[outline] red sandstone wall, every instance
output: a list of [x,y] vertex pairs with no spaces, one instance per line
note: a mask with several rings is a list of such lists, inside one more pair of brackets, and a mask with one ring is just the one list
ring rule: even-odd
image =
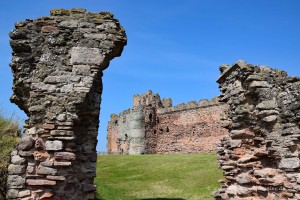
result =
[[[228,133],[227,129],[222,128],[221,119],[226,117],[224,116],[228,108],[227,104],[219,103],[218,97],[211,100],[192,101],[185,104],[180,104],[176,106],[172,106],[172,101],[170,98],[161,100],[159,94],[153,94],[150,89],[147,93],[140,95],[135,95],[133,99],[133,108],[122,112],[118,115],[112,115],[108,127],[108,143],[107,147],[108,153],[131,154],[175,154],[173,153],[184,154],[206,152],[210,152],[215,151],[216,145]],[[137,127],[139,131],[137,136]],[[137,112],[140,115],[136,116]],[[136,146],[141,148],[136,148]]]
[[228,134],[227,130],[221,127],[221,119],[227,106],[223,104],[224,105],[216,105],[207,107],[197,108],[165,113],[161,113],[158,108],[156,115],[156,127],[151,129],[146,135],[147,136],[146,140],[151,146],[147,148],[147,151],[151,153],[165,154],[184,153],[194,153],[215,151],[216,143],[220,142],[221,138],[226,134]]

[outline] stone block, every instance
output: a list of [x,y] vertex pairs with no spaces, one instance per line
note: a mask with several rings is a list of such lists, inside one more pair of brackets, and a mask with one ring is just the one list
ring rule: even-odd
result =
[[20,165],[10,164],[8,167],[8,174],[21,174],[25,173],[26,169],[26,166],[24,165]]
[[57,169],[52,168],[43,166],[40,165],[37,169],[37,174],[50,175],[56,175],[57,173]]
[[53,136],[74,136],[74,132],[73,131],[61,130],[54,130],[50,131],[50,134]]
[[43,124],[42,128],[45,129],[51,130],[55,128],[55,124],[52,124],[47,123]]
[[54,162],[54,166],[71,166],[71,162]]
[[268,82],[264,81],[254,81],[252,82],[251,82],[249,86],[251,87],[249,88],[270,88],[271,86]]
[[19,155],[15,155],[11,157],[11,163],[17,165],[21,165],[25,163],[26,163],[26,159],[19,156]]
[[300,161],[298,157],[293,157],[295,158],[282,158],[279,164],[279,168],[284,169],[295,169],[300,167]]
[[76,159],[76,155],[74,153],[68,152],[55,152],[54,155],[55,159],[62,160],[74,160]]
[[59,25],[60,27],[71,28],[77,28],[78,26],[78,21],[76,20],[69,20],[67,21],[62,21]]
[[46,141],[45,146],[46,150],[53,151],[55,151],[62,150],[63,146],[63,145],[62,141],[58,140],[48,141],[50,140]]
[[17,145],[17,149],[20,150],[24,151],[29,150],[33,147],[34,143],[34,141],[30,138],[26,136],[24,137],[23,137],[19,143]]
[[23,190],[19,192],[18,195],[19,198],[23,198],[31,195],[31,191],[29,190]]
[[71,64],[76,65],[97,65],[100,66],[104,59],[100,52],[100,50],[96,48],[78,47],[73,47],[71,50],[71,61],[70,59]]
[[21,177],[23,176],[15,175],[8,175],[7,180],[7,187],[10,188],[24,188],[25,186],[25,178]]
[[41,179],[27,179],[26,182],[27,185],[34,186],[48,186],[46,185],[51,186],[56,185],[56,181],[53,181]]
[[266,101],[263,101],[256,106],[256,108],[263,110],[269,110],[274,109],[276,108],[276,104],[275,100],[270,100]]
[[64,181],[65,179],[65,177],[63,176],[57,176],[47,175],[46,178],[50,180],[59,181]]

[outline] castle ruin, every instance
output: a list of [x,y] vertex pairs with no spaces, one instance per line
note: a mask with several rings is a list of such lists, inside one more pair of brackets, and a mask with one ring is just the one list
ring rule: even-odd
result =
[[231,67],[225,65],[221,66],[222,74],[218,80],[222,93],[219,100],[229,105],[227,120],[224,119],[226,127],[229,131],[229,135],[223,138],[217,147],[219,164],[224,173],[225,179],[221,181],[222,186],[215,195],[216,199],[225,200],[235,199],[244,200],[274,200],[278,199],[300,200],[300,162],[299,158],[300,142],[300,92],[300,78],[288,76],[286,72],[278,70],[265,66],[257,66],[248,64],[243,61],[239,61]]
[[[11,67],[14,76],[13,95],[10,100],[17,104],[29,117],[25,124],[25,133],[15,150],[11,154],[11,161],[8,167],[7,192],[7,199],[52,199],[56,200],[67,199],[81,200],[94,199],[95,187],[93,180],[95,176],[97,154],[96,149],[102,88],[102,71],[107,68],[111,59],[120,55],[127,41],[125,32],[113,15],[107,12],[95,13],[86,12],[83,8],[70,10],[58,9],[51,11],[51,16],[16,23],[15,28],[10,34],[13,53]],[[299,157],[300,141],[300,78],[288,76],[285,72],[264,66],[256,66],[240,61],[231,66],[221,65],[222,74],[218,80],[222,93],[219,98],[209,101],[192,102],[172,107],[171,99],[161,100],[159,96],[149,91],[145,95],[134,95],[134,103],[132,108],[117,115],[112,115],[108,128],[108,149],[110,153],[134,154],[151,153],[193,153],[213,151],[215,143],[221,140],[217,147],[218,159],[219,164],[224,173],[225,179],[221,181],[222,186],[215,194],[215,199],[226,200],[234,199],[245,200],[264,200],[284,199],[295,200],[300,199],[300,161]]]
[[105,12],[95,13],[87,12],[83,9],[75,9],[69,10],[57,9],[51,11],[51,16],[36,19],[17,22],[14,30],[10,32],[10,44],[13,50],[11,68],[14,76],[13,95],[10,100],[18,105],[29,117],[25,124],[25,134],[11,155],[11,163],[8,167],[7,194],[7,199],[49,199],[58,200],[62,199],[79,200],[93,199],[96,188],[93,182],[96,172],[96,166],[97,154],[96,149],[102,88],[102,71],[107,68],[111,59],[120,55],[127,40],[125,31],[111,13]]
[[216,143],[218,143],[224,135],[228,134],[227,130],[222,127],[221,120],[227,108],[227,105],[218,101],[218,98],[215,98],[210,101],[206,100],[202,100],[198,102],[192,101],[186,104],[180,104],[177,106],[172,106],[172,99],[161,99],[158,94],[153,94],[150,89],[147,93],[140,95],[134,95],[133,100],[133,107],[118,114],[120,115],[112,114],[108,126],[108,131],[107,135],[108,141],[107,151],[111,154],[185,154],[215,151]]

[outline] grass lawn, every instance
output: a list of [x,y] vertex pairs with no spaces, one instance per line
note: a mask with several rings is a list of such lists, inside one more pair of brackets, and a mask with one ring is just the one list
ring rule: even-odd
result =
[[210,154],[187,155],[99,155],[97,163],[97,177],[94,179],[97,186],[97,200],[156,200],[160,199],[169,200],[207,200],[212,199],[211,192],[219,188],[218,180],[222,178],[222,171],[217,167],[216,154]]

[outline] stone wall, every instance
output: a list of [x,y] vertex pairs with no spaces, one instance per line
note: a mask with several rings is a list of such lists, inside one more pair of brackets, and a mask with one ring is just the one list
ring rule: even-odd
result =
[[218,146],[218,162],[224,173],[225,179],[221,181],[222,187],[215,194],[216,199],[241,199],[245,200],[266,199],[270,200],[281,199],[286,199],[293,200],[300,199],[300,162],[299,158],[300,142],[300,131],[299,127],[300,123],[300,78],[287,76],[287,73],[283,71],[272,69],[266,66],[258,66],[247,64],[243,61],[239,61],[231,67],[225,65],[221,66],[222,75],[218,80],[222,92],[221,101],[229,105],[228,117],[225,121],[226,126],[229,131],[229,135],[223,138],[221,142]]
[[95,186],[93,182],[95,175],[97,154],[96,149],[102,88],[102,70],[108,67],[110,60],[120,55],[126,42],[125,32],[113,15],[107,12],[93,13],[87,12],[83,9],[74,9],[70,10],[58,9],[51,11],[51,16],[19,22],[15,24],[16,29],[10,32],[11,39],[10,43],[13,50],[13,56],[11,66],[14,78],[12,102],[16,103],[29,117],[25,124],[25,133],[16,150],[12,152],[11,163],[8,167],[7,192],[7,199],[94,199]]
[[202,100],[198,102],[192,101],[186,104],[180,104],[177,106],[172,106],[172,101],[170,98],[161,100],[159,94],[153,94],[151,90],[146,93],[141,95],[134,95],[132,108],[122,112],[118,115],[113,114],[108,125],[108,145],[107,149],[109,153],[124,154],[155,154],[194,153],[215,151],[216,144],[224,135],[228,133],[227,130],[221,127],[221,119],[227,108],[226,104],[219,103],[217,98],[210,101],[206,100]]

